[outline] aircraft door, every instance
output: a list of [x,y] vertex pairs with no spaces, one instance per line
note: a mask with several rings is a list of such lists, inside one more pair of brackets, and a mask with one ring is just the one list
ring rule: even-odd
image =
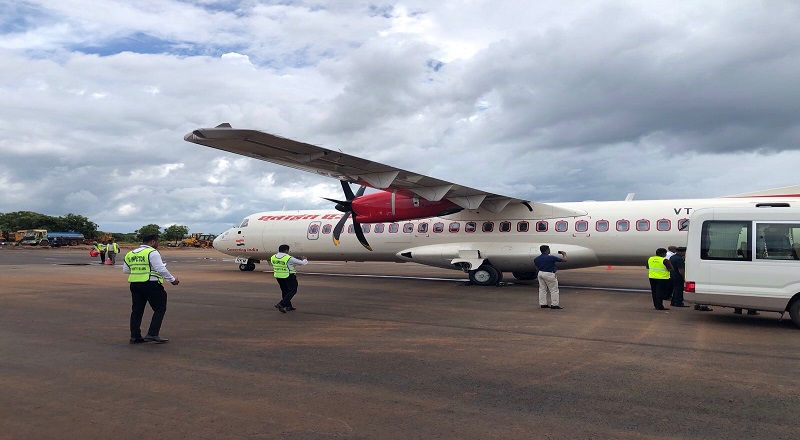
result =
[[307,239],[310,240],[316,240],[319,238],[321,226],[321,222],[319,221],[314,221],[309,224],[307,231]]

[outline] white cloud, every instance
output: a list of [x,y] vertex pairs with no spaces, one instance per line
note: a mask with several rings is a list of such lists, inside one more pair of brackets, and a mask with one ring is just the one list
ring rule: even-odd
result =
[[479,188],[544,201],[623,198],[629,191],[641,198],[687,198],[728,194],[798,183],[790,164],[798,162],[800,94],[794,85],[800,73],[799,8],[795,3],[704,0],[689,3],[612,1],[492,2],[484,0],[404,1],[268,4],[257,2],[70,0],[55,2],[41,0],[14,3],[0,12],[6,26],[0,35],[2,122],[0,182],[9,194],[0,200],[0,211],[33,210],[56,216],[76,211],[107,228],[135,229],[147,223],[186,224],[195,229],[217,232],[252,212],[287,207],[294,209],[331,206],[320,197],[342,198],[337,181],[186,143],[181,137],[193,129],[229,122],[238,127],[260,129]]

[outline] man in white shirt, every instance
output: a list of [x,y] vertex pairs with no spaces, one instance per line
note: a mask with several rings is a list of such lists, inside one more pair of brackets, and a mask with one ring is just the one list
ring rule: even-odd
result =
[[[167,301],[167,294],[162,284],[165,279],[173,285],[178,285],[180,281],[168,271],[157,249],[160,241],[158,234],[148,234],[143,237],[143,242],[140,247],[127,253],[124,260],[123,273],[129,274],[130,289],[132,297],[132,310],[130,320],[131,344],[147,342],[164,343],[170,340],[159,336],[160,328],[166,311]],[[140,328],[145,308],[148,302],[153,310],[153,315],[147,335],[142,337]]]

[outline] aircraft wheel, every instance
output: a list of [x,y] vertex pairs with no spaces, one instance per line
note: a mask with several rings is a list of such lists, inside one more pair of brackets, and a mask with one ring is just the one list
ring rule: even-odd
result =
[[537,272],[533,271],[529,272],[512,272],[512,274],[516,280],[532,280],[537,278]]
[[469,278],[472,283],[483,286],[492,286],[497,284],[502,277],[502,274],[492,266],[488,265],[483,265],[475,270],[469,271]]
[[798,326],[800,326],[800,298],[798,298],[789,306],[788,310],[791,318],[794,323]]
[[254,271],[256,267],[255,263],[249,262],[251,263],[246,264],[247,269],[245,270],[250,271]]
[[242,271],[248,271],[248,265],[246,264],[240,264],[239,266],[239,270]]

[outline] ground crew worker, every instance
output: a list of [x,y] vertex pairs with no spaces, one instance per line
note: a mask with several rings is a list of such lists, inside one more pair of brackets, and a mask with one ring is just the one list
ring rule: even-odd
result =
[[[564,309],[560,304],[560,299],[558,281],[556,274],[556,262],[567,262],[567,257],[565,251],[558,251],[559,257],[554,256],[550,254],[550,246],[541,244],[540,249],[541,254],[535,258],[533,261],[538,270],[537,278],[539,283],[539,303],[541,308],[560,309]],[[549,292],[551,301],[548,306],[547,295]]]
[[99,242],[95,244],[95,249],[98,251],[100,260],[100,264],[104,264],[105,263],[106,253],[106,245],[103,243]]
[[115,265],[115,261],[116,255],[119,251],[119,246],[115,243],[113,238],[109,239],[106,248],[107,255],[111,265]]
[[651,287],[652,298],[655,309],[660,310],[669,310],[663,306],[663,300],[667,297],[671,286],[670,277],[670,273],[673,268],[669,260],[666,259],[667,249],[663,248],[657,248],[655,256],[651,256],[647,261],[648,275]]
[[[123,273],[130,274],[128,279],[132,298],[132,310],[130,320],[131,344],[146,342],[166,343],[168,339],[159,337],[160,328],[166,311],[167,301],[167,294],[162,284],[165,280],[176,286],[180,282],[166,268],[160,254],[156,249],[160,240],[158,234],[149,234],[144,236],[140,247],[127,253],[124,259]],[[140,328],[145,308],[148,302],[153,310],[153,315],[147,335],[142,337]]]
[[281,289],[282,297],[281,301],[274,306],[282,313],[289,311],[296,310],[291,301],[294,295],[297,293],[298,283],[296,276],[296,265],[305,265],[309,262],[303,257],[300,259],[293,257],[288,254],[289,246],[285,244],[279,246],[278,252],[270,258],[270,262],[273,268],[273,273]]

